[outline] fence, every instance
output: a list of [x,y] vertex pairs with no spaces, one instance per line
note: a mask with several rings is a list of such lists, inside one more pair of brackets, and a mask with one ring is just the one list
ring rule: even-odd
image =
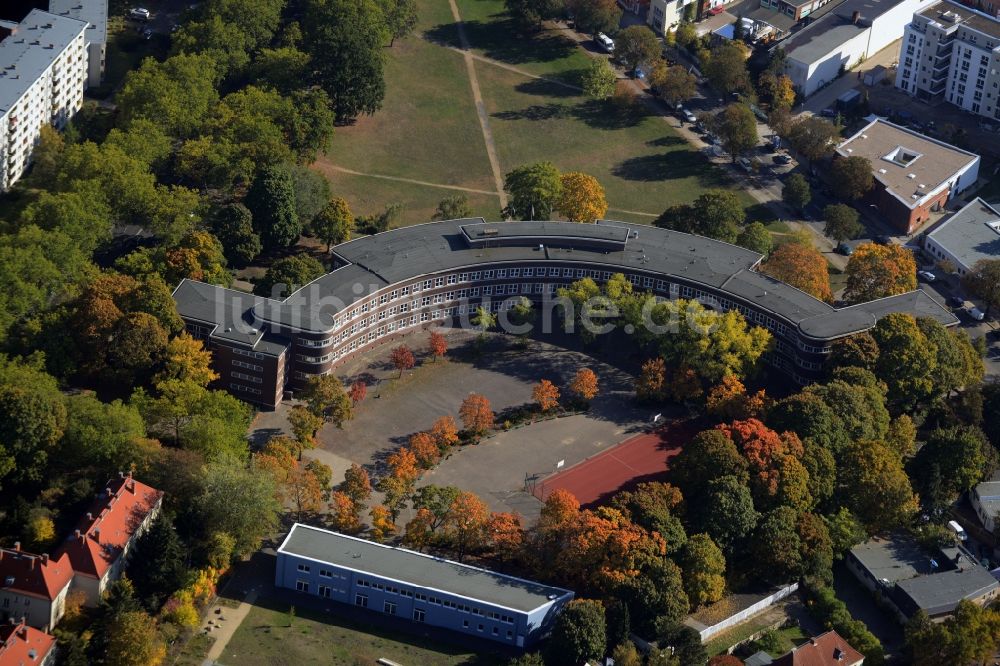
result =
[[774,604],[778,601],[787,597],[798,590],[799,585],[797,582],[780,589],[768,596],[740,611],[715,624],[699,630],[700,637],[703,643],[729,628],[759,613]]

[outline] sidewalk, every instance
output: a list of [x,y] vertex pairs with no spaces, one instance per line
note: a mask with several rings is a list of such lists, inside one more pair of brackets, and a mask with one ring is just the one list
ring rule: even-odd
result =
[[257,588],[251,590],[235,610],[222,605],[218,602],[210,609],[200,630],[213,636],[215,640],[206,656],[202,666],[213,666],[222,655],[236,631],[245,619],[258,595]]

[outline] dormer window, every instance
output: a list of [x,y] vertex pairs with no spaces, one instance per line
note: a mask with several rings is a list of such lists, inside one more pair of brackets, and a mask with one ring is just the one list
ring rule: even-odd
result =
[[907,149],[899,145],[883,158],[900,166],[909,166],[917,159],[923,155],[913,150]]

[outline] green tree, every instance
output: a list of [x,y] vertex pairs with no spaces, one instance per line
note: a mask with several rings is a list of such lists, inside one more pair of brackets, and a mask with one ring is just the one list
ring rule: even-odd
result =
[[194,511],[204,534],[226,533],[234,539],[234,553],[239,557],[247,556],[259,548],[262,540],[277,528],[281,506],[277,499],[277,490],[273,476],[250,469],[242,460],[229,459],[209,463],[204,467],[199,481],[200,492],[194,501]]
[[389,40],[389,32],[382,12],[374,0],[311,0],[306,3],[304,38],[304,49],[313,58],[315,80],[329,95],[336,118],[341,121],[352,120],[362,114],[372,114],[381,108],[385,92],[383,72],[385,56],[382,49]]
[[669,208],[654,221],[654,226],[708,237],[730,243],[735,243],[745,218],[745,211],[735,193],[723,190],[711,190],[699,196],[692,205],[676,205]]
[[302,81],[307,79],[311,59],[310,55],[293,46],[282,46],[274,49],[263,48],[255,58],[252,67],[253,78],[259,85],[273,88],[282,94],[287,95],[300,86]]
[[795,510],[786,506],[779,506],[761,517],[750,544],[750,551],[754,571],[763,578],[773,583],[783,583],[798,577],[803,573],[802,546],[797,527],[798,516]]
[[148,449],[142,445],[146,436],[146,426],[136,406],[116,401],[105,404],[91,394],[77,393],[66,397],[67,416],[65,429],[58,448],[58,461],[68,469],[84,469],[91,467],[95,469],[95,477],[109,477],[119,470],[146,466]]
[[6,478],[15,483],[36,482],[41,480],[57,444],[65,431],[67,420],[65,400],[54,379],[39,369],[0,357],[0,479]]
[[617,77],[616,73],[607,60],[599,57],[591,60],[588,66],[581,75],[581,85],[585,94],[589,97],[600,100],[608,99],[614,94]]
[[986,454],[990,446],[980,428],[965,426],[936,429],[929,433],[925,442],[913,459],[911,475],[918,484],[918,489],[926,509],[936,512],[945,510],[964,492],[975,486],[991,471]]
[[518,167],[504,176],[504,189],[509,198],[508,206],[504,212],[505,216],[527,220],[545,220],[549,219],[561,196],[563,187],[559,170],[550,162],[541,162]]
[[439,202],[437,209],[433,217],[436,220],[442,220],[463,219],[472,217],[473,213],[468,198],[464,193],[447,197]]
[[841,242],[858,237],[865,230],[859,221],[859,213],[853,208],[845,204],[829,204],[823,210],[823,216],[825,221],[824,234],[833,239]]
[[546,663],[574,666],[585,661],[602,659],[606,651],[606,625],[603,607],[599,601],[584,599],[576,599],[567,604],[557,618],[548,643]]
[[682,65],[676,65],[669,67],[657,67],[650,73],[649,80],[650,84],[669,104],[674,105],[691,99],[697,93],[697,78]]
[[823,517],[829,533],[834,554],[837,559],[841,559],[846,551],[865,540],[867,536],[864,526],[858,520],[846,507],[840,507],[837,511]]
[[655,34],[646,25],[632,25],[620,31],[616,36],[613,58],[620,63],[632,74],[638,66],[654,62],[660,57],[661,45]]
[[994,307],[1000,308],[1000,259],[982,259],[977,261],[967,273],[962,276],[962,285],[970,294],[982,300],[986,307],[985,311],[988,316]]
[[145,119],[157,125],[169,135],[182,138],[190,137],[197,132],[218,100],[218,95],[215,84],[217,74],[215,61],[209,55],[195,54],[178,54],[160,63],[152,58],[145,59],[140,67],[127,75],[120,91],[115,97],[119,115],[125,126],[137,119]]
[[76,191],[52,193],[45,191],[40,192],[37,198],[21,212],[21,225],[34,225],[45,230],[54,230],[63,233],[78,245],[81,251],[89,254],[94,252],[100,244],[111,239],[112,213],[105,196],[94,187],[82,186]]
[[688,538],[682,554],[682,565],[684,572],[684,587],[692,606],[697,607],[715,602],[722,598],[725,588],[726,560],[721,550],[707,534],[697,534]]
[[409,35],[416,26],[418,17],[416,0],[380,0],[390,38],[389,46],[393,47],[395,39],[401,39]]
[[760,222],[752,222],[744,227],[736,239],[736,244],[743,247],[766,256],[770,253],[773,247],[773,240],[771,235],[764,224]]
[[922,317],[916,320],[919,329],[936,349],[936,368],[933,376],[934,384],[934,393],[939,396],[947,395],[953,391],[979,384],[984,376],[984,368],[982,358],[974,348],[966,332],[958,329],[947,329],[938,321],[930,318]]
[[542,21],[554,18],[559,15],[564,6],[564,0],[505,0],[504,4],[508,13],[514,20],[519,29],[528,32],[534,32],[541,28]]
[[824,400],[823,395],[812,392],[803,392],[780,400],[772,406],[767,415],[767,425],[777,432],[791,431],[796,433],[803,441],[812,440],[815,444],[836,454],[842,449],[850,436],[845,428],[842,417]]
[[860,367],[874,372],[879,353],[878,344],[869,332],[864,332],[836,341],[832,346],[832,351],[829,364],[832,368],[847,367]]
[[346,200],[340,197],[335,197],[329,201],[325,207],[313,218],[311,226],[320,239],[327,243],[327,253],[331,251],[333,245],[343,243],[349,239],[354,217]]
[[917,499],[913,492],[909,479],[903,470],[901,461],[883,442],[858,440],[848,443],[839,458],[838,474],[841,491],[840,498],[844,505],[865,524],[871,534],[907,523],[917,508]]
[[304,227],[312,228],[312,221],[329,203],[332,197],[329,181],[325,176],[317,171],[306,166],[296,165],[291,168],[295,201],[295,208],[297,216]]
[[875,374],[888,385],[891,402],[902,407],[914,407],[934,392],[935,388],[934,380],[937,369],[937,349],[922,331],[913,316],[903,313],[892,313],[879,320],[871,332],[881,351],[876,365]]
[[197,54],[210,57],[216,66],[218,79],[239,74],[245,70],[250,61],[249,51],[254,47],[252,37],[237,25],[226,21],[218,14],[210,13],[201,20],[187,21],[171,36],[172,54]]
[[638,633],[645,635],[652,635],[657,631],[657,627],[662,624],[670,625],[683,620],[690,610],[689,601],[683,587],[683,572],[671,559],[654,559],[638,575],[626,581],[618,593],[626,601],[632,623]]
[[817,116],[810,116],[794,123],[788,133],[788,140],[791,145],[799,154],[807,159],[811,166],[817,161],[832,154],[836,142],[841,136],[838,128],[824,118]]
[[738,477],[726,475],[715,479],[709,482],[705,496],[705,500],[697,510],[693,519],[730,558],[739,551],[745,540],[757,525],[758,517],[749,488]]
[[622,14],[622,10],[615,0],[565,0],[566,8],[573,16],[576,29],[585,34],[594,35],[600,32],[612,32],[618,28]]
[[796,210],[802,211],[812,198],[812,194],[810,186],[807,179],[801,174],[797,173],[792,173],[785,180],[782,189],[782,195],[783,201]]
[[755,147],[759,139],[756,119],[748,106],[741,103],[732,103],[713,117],[710,124],[718,136],[724,149],[731,155],[733,162],[741,155]]
[[[731,438],[718,429],[709,429],[701,432],[688,442],[671,462],[670,469],[670,480],[681,488],[686,497],[694,499],[707,490],[709,482],[724,476],[731,476],[744,485],[749,483],[748,465]],[[697,501],[696,505],[704,506],[703,502]]]
[[746,46],[736,41],[727,41],[722,44],[713,48],[709,55],[707,62],[703,63],[702,70],[714,89],[726,95],[735,92],[741,92],[749,89],[749,76],[746,64],[748,52]]
[[240,267],[245,266],[258,256],[262,249],[261,239],[254,229],[252,213],[243,204],[229,204],[219,209],[213,218],[213,232],[221,243],[227,260],[235,266]]
[[275,249],[290,247],[298,240],[301,228],[295,209],[295,199],[292,177],[287,168],[280,166],[269,166],[260,170],[247,193],[245,204],[252,214],[255,229],[260,236],[264,249],[269,251]]
[[153,524],[137,541],[134,548],[135,557],[143,557],[137,562],[143,562],[143,567],[130,567],[129,574],[135,587],[136,593],[150,610],[158,610],[164,600],[184,585],[187,572],[185,565],[187,554],[185,546],[177,534],[172,521],[169,516],[164,515],[159,517]]
[[829,176],[831,185],[841,199],[856,200],[861,198],[871,190],[874,185],[873,168],[869,158],[858,156],[835,158],[830,168]]
[[314,414],[321,417],[327,422],[333,423],[338,428],[342,427],[344,422],[351,419],[353,415],[352,403],[340,380],[333,375],[324,375],[310,378],[300,397]]

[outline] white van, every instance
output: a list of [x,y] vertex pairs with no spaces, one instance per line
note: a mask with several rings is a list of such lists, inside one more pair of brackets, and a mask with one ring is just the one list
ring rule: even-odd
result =
[[985,313],[976,307],[972,307],[967,311],[970,317],[977,321],[983,321],[985,318]]
[[615,44],[613,40],[603,33],[598,33],[596,40],[597,44],[607,53],[612,53],[615,48]]
[[966,533],[959,523],[955,520],[951,520],[948,524],[949,529],[954,532],[958,539],[965,541],[969,538]]

